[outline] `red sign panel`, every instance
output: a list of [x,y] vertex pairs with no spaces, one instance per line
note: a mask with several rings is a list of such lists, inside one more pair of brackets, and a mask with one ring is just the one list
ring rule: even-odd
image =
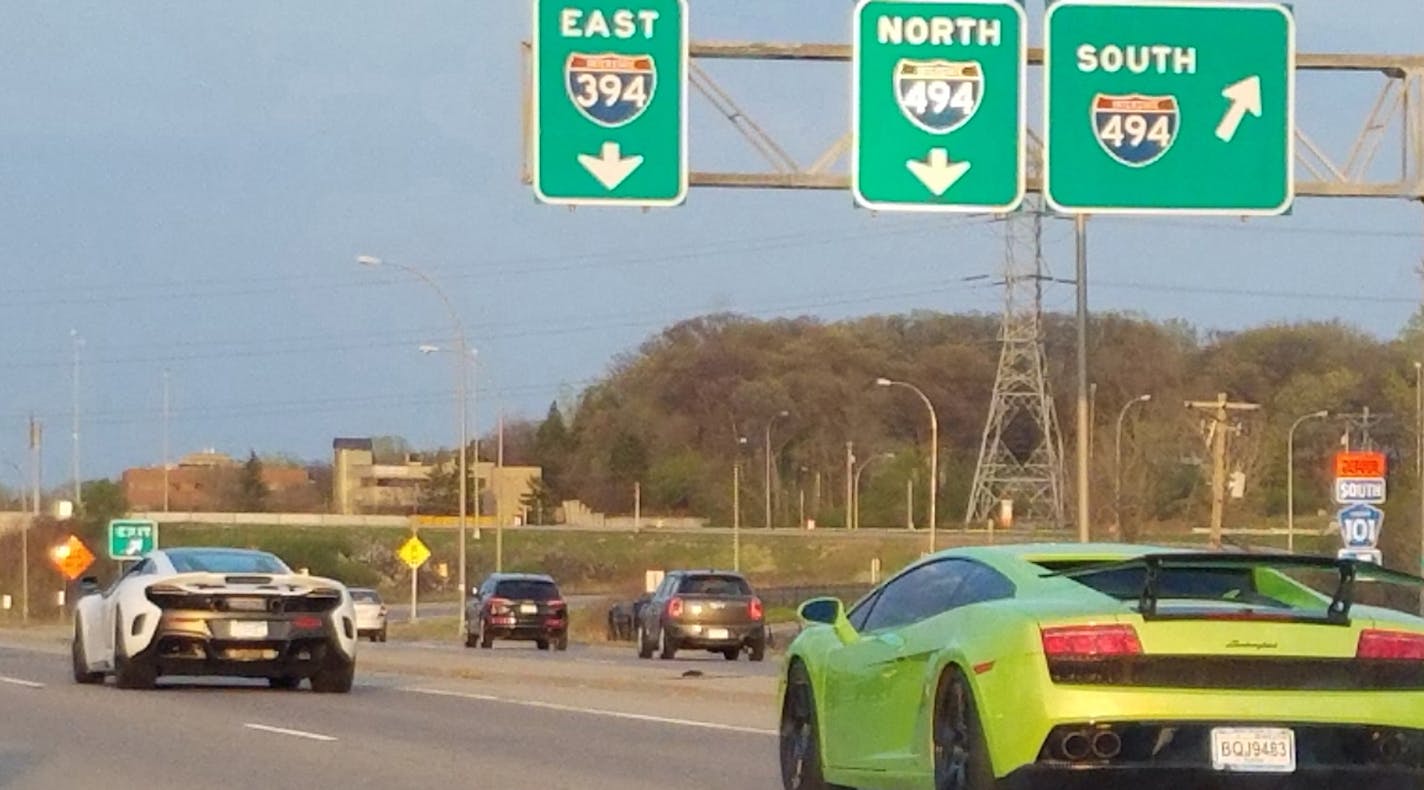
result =
[[1384,454],[1379,452],[1340,452],[1335,454],[1335,478],[1384,478],[1386,474],[1386,459]]

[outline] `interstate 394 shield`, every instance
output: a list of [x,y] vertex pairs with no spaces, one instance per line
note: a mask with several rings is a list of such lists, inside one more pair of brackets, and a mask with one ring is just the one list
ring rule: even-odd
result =
[[570,100],[587,118],[605,127],[619,127],[631,122],[644,113],[653,97],[657,82],[655,60],[649,55],[593,54],[575,52],[569,55],[565,66],[566,84]]

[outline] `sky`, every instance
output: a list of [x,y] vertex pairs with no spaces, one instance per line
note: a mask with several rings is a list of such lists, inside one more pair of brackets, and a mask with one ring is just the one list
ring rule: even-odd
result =
[[[1002,265],[1002,228],[975,217],[874,214],[854,207],[848,193],[694,189],[684,206],[667,210],[540,206],[521,179],[521,44],[531,34],[528,0],[333,0],[221,2],[214,0],[7,3],[0,42],[0,482],[14,484],[25,461],[25,422],[32,413],[45,423],[45,485],[68,480],[73,448],[74,353],[78,349],[81,475],[91,479],[162,461],[164,371],[170,391],[169,444],[173,457],[203,448],[326,459],[334,436],[403,435],[419,448],[455,443],[454,358],[419,352],[420,344],[451,345],[453,331],[433,290],[396,270],[360,267],[356,255],[419,266],[446,289],[478,350],[474,413],[480,431],[490,431],[497,413],[534,418],[606,373],[615,358],[674,321],[715,311],[833,319],[913,310],[996,311],[1000,296],[980,279]],[[1301,199],[1287,217],[1264,219],[1101,218],[1090,223],[1090,305],[1094,311],[1129,311],[1225,331],[1278,321],[1341,319],[1382,337],[1394,336],[1416,307],[1424,245],[1424,210],[1401,200]],[[847,65],[717,62],[701,65],[801,162],[808,162],[849,127]],[[693,39],[849,42],[850,4],[823,0],[694,0]],[[1339,0],[1303,0],[1296,4],[1300,52],[1407,52],[1418,49],[1424,6],[1414,0],[1371,0],[1342,15]],[[1343,157],[1383,81],[1374,76],[1300,75],[1298,124],[1334,156]],[[705,100],[692,99],[693,169],[760,169],[756,155]],[[1055,276],[1072,277],[1071,223],[1055,219],[1046,230],[1048,264]],[[1072,286],[1055,285],[1046,294],[1047,309],[1072,310]],[[1033,2],[1030,44],[1040,44],[1041,3]]]

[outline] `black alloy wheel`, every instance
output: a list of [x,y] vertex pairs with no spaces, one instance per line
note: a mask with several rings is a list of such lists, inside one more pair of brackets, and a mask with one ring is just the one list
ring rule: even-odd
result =
[[994,777],[989,762],[989,757],[972,692],[963,674],[956,668],[950,668],[941,682],[935,709],[933,754],[934,782],[935,790],[990,790],[994,785]]
[[825,782],[819,750],[818,722],[812,686],[804,665],[797,661],[791,667],[783,700],[779,731],[779,753],[783,790],[837,790],[837,786]]

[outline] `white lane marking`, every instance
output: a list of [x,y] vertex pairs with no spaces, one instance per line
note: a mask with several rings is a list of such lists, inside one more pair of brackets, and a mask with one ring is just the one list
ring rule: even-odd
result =
[[2,683],[36,689],[45,688],[45,684],[42,683],[4,676],[0,676],[0,683]]
[[408,687],[400,690],[409,692],[437,696],[451,697],[521,706],[525,707],[606,717],[731,732],[775,736],[779,733],[774,730],[686,719],[675,718],[594,708],[589,708],[537,701],[513,699],[499,696],[417,687]]
[[249,729],[307,739],[325,742],[330,742],[338,740],[336,737],[304,731],[284,728],[252,723],[246,723],[242,726]]

